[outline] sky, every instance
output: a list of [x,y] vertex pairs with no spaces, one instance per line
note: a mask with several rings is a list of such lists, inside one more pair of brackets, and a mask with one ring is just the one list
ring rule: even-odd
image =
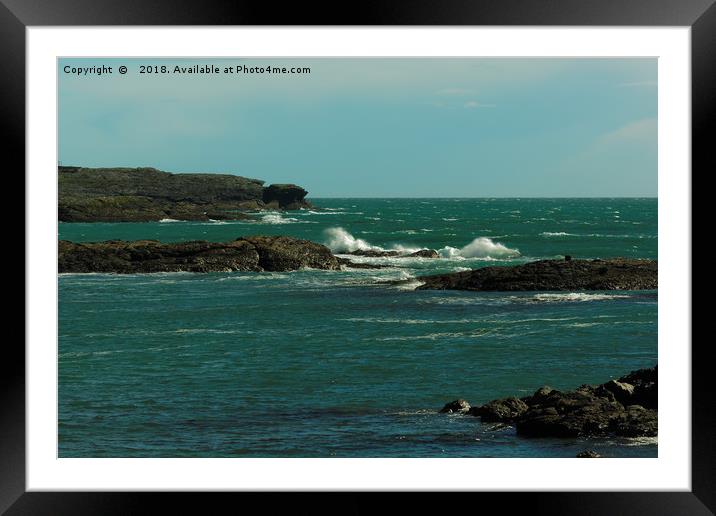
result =
[[[277,183],[296,183],[309,190],[309,197],[653,197],[657,195],[657,62],[656,58],[580,59],[544,58],[417,58],[87,59],[58,59],[59,155],[60,164],[90,167],[152,167],[171,172],[230,173]],[[247,67],[310,67],[310,74],[236,73],[237,64]],[[185,67],[195,65],[215,65],[219,74],[172,73],[175,66]],[[102,66],[112,66],[113,74],[67,74],[64,68]],[[139,74],[139,66],[166,66],[169,73]],[[127,74],[118,74],[118,67],[127,66]]]

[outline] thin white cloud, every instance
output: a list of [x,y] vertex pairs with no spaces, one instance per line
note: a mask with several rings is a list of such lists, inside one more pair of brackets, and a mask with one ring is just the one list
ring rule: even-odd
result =
[[620,127],[603,135],[599,139],[599,143],[606,144],[625,142],[638,142],[651,141],[656,142],[657,130],[657,118],[646,118],[631,122]]
[[622,87],[650,87],[657,86],[658,82],[655,80],[649,80],[645,81],[643,81],[629,82],[621,83],[617,86]]
[[468,109],[487,108],[492,108],[496,106],[493,104],[487,104],[479,102],[474,100],[470,100],[463,105],[464,108]]
[[446,88],[440,90],[436,92],[437,95],[446,96],[462,96],[475,94],[476,92],[475,90],[467,88]]

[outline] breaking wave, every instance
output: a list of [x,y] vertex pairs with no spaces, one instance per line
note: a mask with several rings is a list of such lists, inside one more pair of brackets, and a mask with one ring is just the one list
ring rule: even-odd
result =
[[501,243],[497,243],[486,237],[480,237],[475,239],[469,244],[459,249],[453,247],[447,246],[438,251],[441,257],[446,258],[490,258],[495,259],[520,257],[519,250],[506,247]]
[[398,245],[394,245],[389,248],[385,248],[371,244],[365,240],[356,237],[341,227],[333,227],[325,230],[324,233],[326,237],[326,244],[334,253],[348,253],[358,251],[386,251],[415,252],[421,248],[411,248]]
[[[437,251],[442,258],[451,259],[481,258],[486,259],[500,259],[511,258],[520,256],[519,250],[509,248],[501,243],[497,243],[486,237],[478,237],[462,248],[447,246]],[[343,228],[339,227],[333,227],[325,230],[326,244],[334,253],[349,253],[357,251],[396,251],[410,253],[422,249],[422,247],[406,246],[394,244],[387,248],[374,245],[363,239],[356,237]]]

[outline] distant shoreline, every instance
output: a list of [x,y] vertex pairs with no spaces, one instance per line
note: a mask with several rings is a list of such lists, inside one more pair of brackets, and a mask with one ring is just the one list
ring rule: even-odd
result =
[[294,184],[274,184],[264,187],[264,181],[235,175],[206,173],[174,174],[151,168],[90,168],[59,166],[58,171],[58,220],[65,222],[148,222],[166,219],[193,221],[252,219],[247,213],[269,209],[280,210],[291,210],[313,207],[305,198],[308,191]]

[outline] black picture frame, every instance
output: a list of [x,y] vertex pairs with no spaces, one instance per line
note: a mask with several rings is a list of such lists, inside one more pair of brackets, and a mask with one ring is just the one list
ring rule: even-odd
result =
[[[353,3],[293,2],[279,7],[270,2],[225,1],[177,2],[166,0],[121,1],[117,0],[0,0],[0,78],[1,84],[0,121],[4,129],[6,174],[14,174],[25,169],[25,31],[28,26],[156,25],[418,25],[687,26],[691,27],[692,75],[692,168],[704,174],[715,169],[708,136],[716,126],[716,6],[712,0],[458,0],[365,1]],[[714,422],[714,393],[706,342],[692,347],[692,492],[472,493],[466,502],[479,508],[491,502],[510,508],[521,506],[537,514],[690,514],[713,514],[716,510],[716,426]],[[184,512],[205,512],[208,494],[197,495],[156,493],[55,493],[25,492],[25,351],[17,340],[7,337],[3,347],[0,414],[0,510],[9,515],[28,514],[127,514],[153,512],[152,505],[159,501],[168,510],[173,504]],[[367,512],[380,503],[370,494],[352,494],[342,502],[311,503],[311,513]],[[307,497],[292,496],[300,506]],[[25,268],[26,277],[33,272]]]

